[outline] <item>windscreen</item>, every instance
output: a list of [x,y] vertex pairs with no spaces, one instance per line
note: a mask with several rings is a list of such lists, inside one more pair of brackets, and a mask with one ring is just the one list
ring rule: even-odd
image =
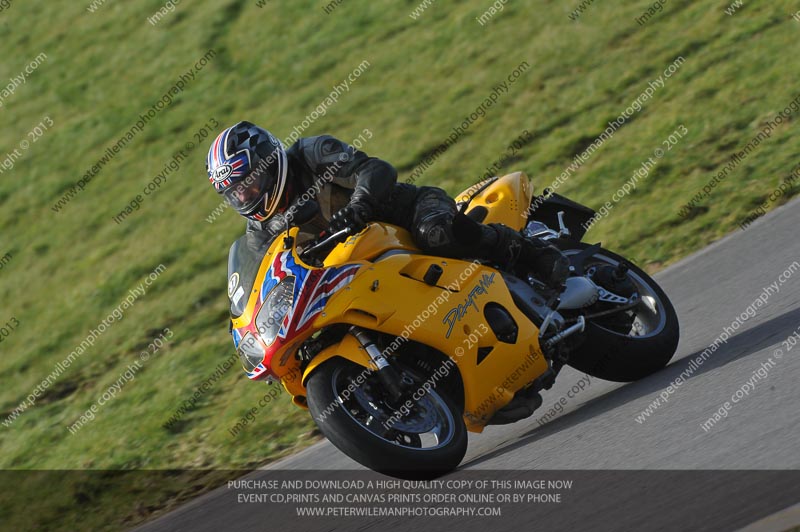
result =
[[256,231],[247,233],[234,242],[230,249],[228,265],[228,294],[231,304],[230,309],[232,317],[237,318],[243,313],[252,290],[257,273],[262,261],[272,242],[278,233],[271,231]]

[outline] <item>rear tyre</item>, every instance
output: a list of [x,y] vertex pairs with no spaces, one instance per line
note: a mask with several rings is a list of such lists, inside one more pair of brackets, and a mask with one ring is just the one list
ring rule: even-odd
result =
[[[616,266],[623,262],[629,268],[628,277],[642,296],[640,304],[631,311],[626,311],[630,319],[630,330],[626,330],[625,321],[621,316],[587,321],[583,343],[569,354],[568,364],[578,370],[601,379],[619,382],[629,382],[641,379],[662,369],[668,364],[676,351],[680,335],[677,315],[668,297],[653,279],[645,272],[619,255],[601,248],[585,264],[585,268],[608,266]],[[558,247],[568,256],[576,254],[590,245],[562,240],[557,242]],[[588,308],[588,313],[594,312],[595,308]]]
[[[414,403],[412,399],[396,407],[389,405],[385,392],[377,377],[360,366],[337,356],[321,365],[310,377],[307,383],[307,397],[309,410],[320,431],[341,451],[366,467],[385,474],[401,478],[418,479],[435,478],[456,468],[464,457],[467,447],[467,435],[461,412],[448,397],[433,388]],[[403,404],[408,414],[400,412]],[[355,387],[355,382],[364,382],[359,386]]]

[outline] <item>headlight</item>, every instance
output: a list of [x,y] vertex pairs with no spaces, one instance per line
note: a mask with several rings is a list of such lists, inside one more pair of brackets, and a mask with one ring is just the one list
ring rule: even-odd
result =
[[247,332],[240,342],[237,349],[241,362],[244,368],[248,373],[253,371],[263,360],[265,353],[265,348],[252,333]]
[[291,276],[285,278],[276,286],[270,292],[264,302],[256,318],[256,324],[259,334],[266,345],[272,344],[277,336],[283,321],[292,307],[295,278]]

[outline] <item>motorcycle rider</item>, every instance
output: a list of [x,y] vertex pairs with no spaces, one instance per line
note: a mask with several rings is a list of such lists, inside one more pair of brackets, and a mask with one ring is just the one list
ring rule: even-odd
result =
[[314,237],[327,230],[333,233],[348,227],[354,234],[372,220],[401,226],[410,232],[416,244],[425,252],[433,255],[457,258],[472,257],[490,261],[507,270],[530,271],[551,287],[560,291],[568,274],[569,261],[556,247],[540,239],[528,238],[503,224],[482,224],[458,212],[455,201],[441,188],[397,183],[397,170],[387,162],[371,156],[329,135],[300,138],[288,150],[268,131],[249,122],[242,121],[222,131],[211,145],[207,160],[207,169],[210,182],[238,213],[247,218],[247,231],[282,231],[305,199],[313,197],[319,205],[319,212],[308,222],[301,225],[301,234]]

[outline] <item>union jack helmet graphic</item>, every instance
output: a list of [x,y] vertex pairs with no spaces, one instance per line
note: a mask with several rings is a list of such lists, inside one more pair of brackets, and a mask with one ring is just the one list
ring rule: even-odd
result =
[[223,131],[212,143],[207,158],[207,168],[209,180],[217,192],[223,195],[230,204],[239,214],[261,222],[276,213],[281,203],[286,186],[288,166],[286,153],[280,141],[267,131],[249,122],[243,121]]

